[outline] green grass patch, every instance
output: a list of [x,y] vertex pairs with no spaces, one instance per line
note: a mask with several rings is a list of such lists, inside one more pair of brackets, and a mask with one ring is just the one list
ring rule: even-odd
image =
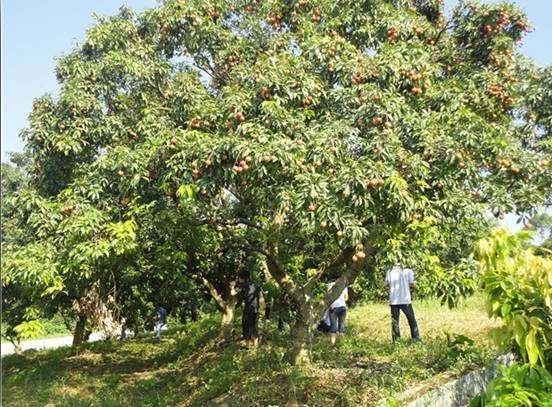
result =
[[[371,304],[359,306],[349,312],[347,333],[337,347],[331,347],[327,335],[317,334],[312,346],[313,363],[309,366],[296,369],[288,364],[289,333],[279,334],[271,323],[260,321],[264,339],[258,350],[245,351],[238,344],[220,345],[215,340],[218,330],[218,318],[214,316],[183,326],[174,326],[167,330],[161,343],[156,345],[151,338],[139,338],[131,341],[90,343],[77,350],[68,348],[27,353],[5,357],[3,361],[3,393],[5,406],[204,406],[209,405],[248,406],[284,406],[291,398],[310,406],[343,406],[372,405],[381,399],[415,387],[424,391],[464,372],[486,364],[497,355],[490,342],[488,332],[496,324],[486,317],[481,298],[473,298],[457,309],[449,310],[432,301],[413,304],[424,342],[414,343],[408,340],[409,332],[405,318],[401,318],[401,331],[407,339],[396,345],[391,344],[389,307],[385,304]],[[453,337],[461,333],[474,341],[451,343]]]

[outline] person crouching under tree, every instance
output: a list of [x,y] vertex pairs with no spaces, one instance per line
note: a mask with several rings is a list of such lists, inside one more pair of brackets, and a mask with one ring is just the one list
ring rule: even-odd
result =
[[256,346],[258,342],[258,332],[257,334],[258,317],[260,305],[260,288],[250,281],[250,274],[248,270],[241,270],[238,277],[238,285],[236,290],[239,297],[239,303],[243,302],[242,326],[243,336],[247,346]]

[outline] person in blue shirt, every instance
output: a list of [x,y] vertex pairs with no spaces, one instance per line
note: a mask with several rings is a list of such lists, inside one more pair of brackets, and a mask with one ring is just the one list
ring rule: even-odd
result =
[[156,323],[156,329],[155,327],[156,336],[155,338],[157,342],[160,342],[161,336],[161,328],[166,325],[166,321],[167,311],[166,309],[160,306],[157,309],[157,315],[158,319]]

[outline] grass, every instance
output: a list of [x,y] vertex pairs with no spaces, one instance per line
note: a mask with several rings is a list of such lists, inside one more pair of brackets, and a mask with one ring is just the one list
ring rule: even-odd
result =
[[[3,360],[3,406],[219,406],[284,406],[291,399],[308,406],[334,406],[373,405],[383,398],[393,396],[407,389],[417,389],[411,393],[422,393],[450,378],[489,362],[498,354],[489,341],[489,330],[496,324],[486,317],[481,298],[476,297],[452,312],[433,301],[414,304],[423,340],[422,344],[405,340],[394,347],[390,342],[390,321],[388,306],[382,303],[359,306],[349,312],[347,334],[336,348],[330,347],[326,335],[317,335],[312,346],[313,363],[309,367],[295,368],[288,364],[289,334],[279,334],[271,324],[261,323],[264,341],[257,350],[243,351],[237,343],[222,346],[216,343],[218,317],[211,316],[177,329],[170,328],[159,345],[148,338],[122,342],[105,342],[91,343],[78,350],[66,348],[7,356]],[[475,341],[474,345],[450,346],[446,333],[466,335]],[[408,328],[402,316],[401,332],[408,337]]]

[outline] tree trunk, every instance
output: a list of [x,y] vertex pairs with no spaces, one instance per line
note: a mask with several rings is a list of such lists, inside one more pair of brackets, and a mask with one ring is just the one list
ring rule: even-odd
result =
[[77,321],[75,328],[72,346],[78,346],[82,344],[84,340],[87,317],[84,313],[83,315],[79,315],[79,319]]
[[222,313],[222,317],[220,329],[220,338],[227,342],[231,340],[234,317],[235,305],[236,302],[234,300],[230,300],[225,303]]
[[306,365],[310,363],[310,330],[308,324],[300,319],[297,320],[292,329],[293,340],[293,344],[291,357],[291,361],[292,365],[296,366],[301,365]]
[[17,354],[22,354],[21,339],[19,338],[8,337],[9,342],[10,341],[14,348],[14,353]]
[[293,366],[304,365],[308,365],[310,362],[310,348],[312,336],[312,327],[315,316],[314,314],[315,310],[311,301],[307,300],[305,295],[305,302],[300,306],[296,315],[296,321],[292,329],[292,334],[293,344],[291,358],[291,362]]

